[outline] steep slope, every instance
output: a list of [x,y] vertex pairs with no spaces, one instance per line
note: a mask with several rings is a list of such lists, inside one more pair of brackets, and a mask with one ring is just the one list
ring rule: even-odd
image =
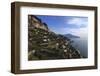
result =
[[[81,58],[81,56],[79,52],[79,50],[78,50],[71,45],[71,42],[69,38],[62,36],[64,35],[59,35],[51,31],[49,31],[49,29],[47,25],[43,28],[39,28],[42,27],[42,21],[37,19],[37,23],[39,27],[35,27],[37,26],[33,23],[31,23],[36,21],[32,20],[31,19],[31,22],[29,18],[29,23],[28,27],[29,25],[28,32],[28,51],[29,49],[28,58],[30,60],[41,60],[56,59],[70,59],[77,58]],[[33,18],[35,17],[36,18],[35,16],[30,16]],[[47,29],[44,29],[45,28]]]

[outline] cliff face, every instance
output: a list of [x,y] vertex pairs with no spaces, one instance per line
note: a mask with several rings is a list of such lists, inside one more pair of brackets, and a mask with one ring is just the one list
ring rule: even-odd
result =
[[45,30],[49,30],[46,23],[43,23],[40,19],[35,16],[31,15],[29,15],[28,18],[28,24],[29,22],[28,27],[33,28],[35,27],[38,28]]
[[59,35],[53,32],[49,31],[49,29],[46,23],[45,25],[41,20],[34,16],[30,15],[28,18],[29,23],[28,26],[28,51],[29,49],[28,56],[28,60],[41,60],[56,59],[70,59],[77,58],[81,58],[81,56],[79,52],[79,50],[78,50],[71,45],[71,43],[70,39],[67,39],[69,38],[62,36],[64,35]]

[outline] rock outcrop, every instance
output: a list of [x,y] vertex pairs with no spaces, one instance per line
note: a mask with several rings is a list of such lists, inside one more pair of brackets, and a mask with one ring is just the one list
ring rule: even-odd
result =
[[42,22],[40,19],[35,16],[31,15],[29,15],[28,18],[28,24],[29,22],[28,27],[28,51],[29,49],[28,54],[28,60],[44,60],[59,59],[69,59],[82,58],[80,54],[78,49],[77,49],[71,45],[71,40],[69,38],[65,37],[64,36],[59,34],[59,35],[49,30],[49,29],[46,23]]
[[28,27],[31,29],[35,28],[33,27],[39,28],[45,30],[49,30],[47,24],[43,22],[38,18],[36,16],[30,15],[28,17]]

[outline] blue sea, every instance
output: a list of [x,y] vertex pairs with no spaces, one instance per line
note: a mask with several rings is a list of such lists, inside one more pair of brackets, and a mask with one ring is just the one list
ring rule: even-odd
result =
[[70,39],[74,42],[71,43],[73,47],[77,48],[78,50],[79,48],[80,54],[84,57],[82,58],[87,58],[88,56],[88,38],[83,38],[79,37],[81,38],[72,38]]

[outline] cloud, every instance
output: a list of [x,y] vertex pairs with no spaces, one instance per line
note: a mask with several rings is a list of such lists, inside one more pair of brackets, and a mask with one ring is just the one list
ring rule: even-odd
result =
[[60,26],[62,27],[53,27],[50,29],[54,31],[53,32],[60,34],[68,34],[68,33],[78,36],[83,37],[87,37],[88,35],[88,18],[86,17],[69,17],[71,18],[68,17],[63,20],[65,20],[63,24],[59,25]]
[[52,30],[56,33],[61,34],[68,34],[68,33],[78,36],[82,37],[86,37],[87,36],[88,28],[80,28],[78,29],[74,28],[68,29],[70,28],[56,28],[56,30]]
[[87,27],[88,23],[88,22],[87,18],[70,18],[72,19],[68,19],[66,22],[69,27],[78,28],[82,28]]

